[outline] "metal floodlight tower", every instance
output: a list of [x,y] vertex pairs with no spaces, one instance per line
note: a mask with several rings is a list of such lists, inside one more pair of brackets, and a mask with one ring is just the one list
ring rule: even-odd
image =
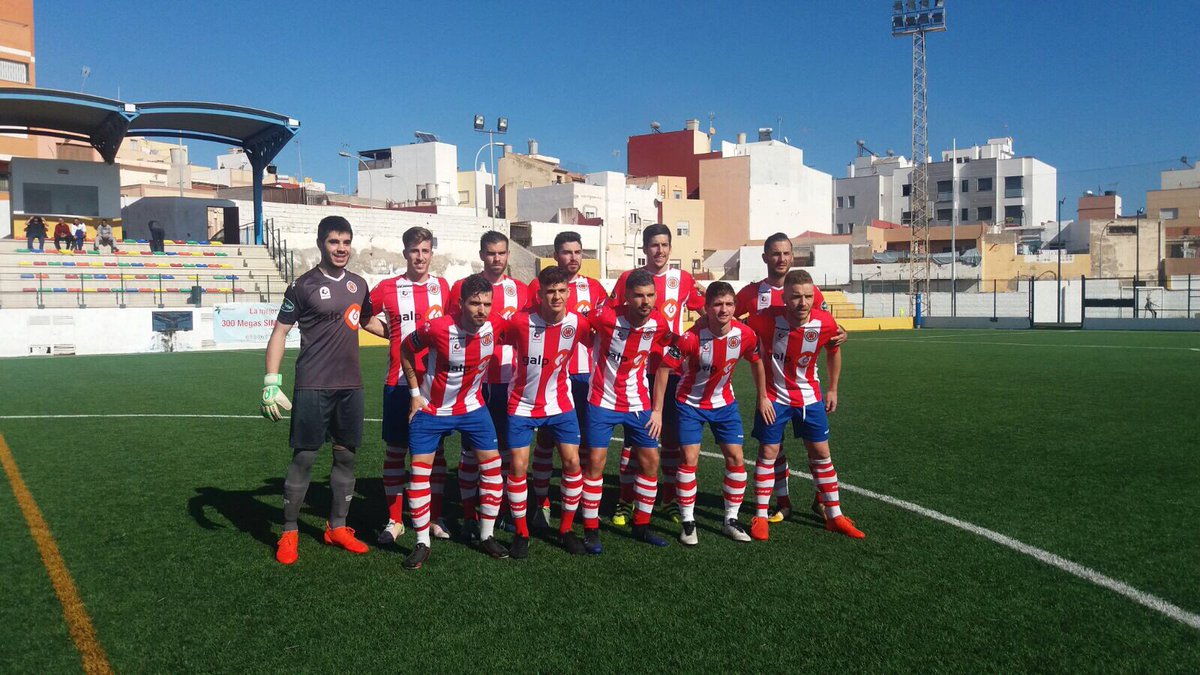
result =
[[927,316],[930,308],[930,280],[928,172],[926,52],[926,33],[946,31],[944,0],[900,0],[893,2],[892,33],[893,37],[912,36],[913,49],[912,62],[913,81],[912,86],[912,148],[913,166],[910,195],[911,235],[909,266],[910,294],[910,309],[914,318],[919,310],[921,316]]

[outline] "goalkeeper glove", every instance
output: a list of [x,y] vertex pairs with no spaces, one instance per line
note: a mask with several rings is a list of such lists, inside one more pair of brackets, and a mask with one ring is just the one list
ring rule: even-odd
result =
[[261,413],[263,417],[275,421],[282,419],[281,409],[288,412],[293,408],[291,403],[281,390],[283,379],[281,374],[265,374],[261,405]]

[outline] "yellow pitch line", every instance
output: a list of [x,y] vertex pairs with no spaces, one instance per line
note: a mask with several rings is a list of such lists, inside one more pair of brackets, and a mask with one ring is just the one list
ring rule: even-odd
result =
[[90,674],[107,674],[113,671],[73,579],[63,559],[56,542],[33,497],[23,480],[10,449],[2,435],[0,435],[0,461],[7,475],[15,497],[22,511],[63,610],[70,634],[80,654],[84,671]]

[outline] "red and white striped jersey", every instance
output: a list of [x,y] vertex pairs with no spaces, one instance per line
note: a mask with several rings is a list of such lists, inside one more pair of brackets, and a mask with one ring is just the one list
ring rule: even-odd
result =
[[[394,386],[401,383],[400,364],[400,345],[405,338],[426,323],[443,315],[445,304],[450,292],[449,284],[442,278],[430,276],[425,282],[414,283],[406,276],[402,275],[381,281],[370,293],[372,305],[387,325],[389,336],[389,363],[385,384]],[[418,359],[415,364],[419,379],[424,372],[424,361],[421,354],[417,354]]]
[[[735,317],[751,316],[770,307],[783,307],[783,286],[771,286],[766,278],[761,281],[749,284],[737,293],[736,300]],[[819,288],[814,285],[814,307],[828,311],[823,295]]]
[[650,408],[651,402],[647,382],[647,368],[652,355],[660,359],[662,350],[675,342],[678,337],[671,332],[666,317],[655,309],[643,325],[634,328],[623,314],[617,314],[612,307],[605,307],[589,318],[592,337],[592,366],[589,399],[591,404],[618,412],[638,412]]
[[[607,293],[597,280],[578,274],[573,280],[567,282],[568,288],[567,310],[585,317],[602,306],[607,298]],[[577,345],[569,366],[569,375],[590,373],[590,361],[586,341],[582,341]],[[528,290],[530,298],[529,310],[535,311],[540,303],[538,293],[540,282],[535,278],[530,284]]]
[[421,380],[420,390],[427,401],[424,411],[437,416],[448,416],[465,414],[483,407],[484,401],[480,386],[487,366],[495,357],[497,344],[495,329],[490,320],[475,332],[468,332],[459,327],[454,316],[443,316],[424,325],[406,339],[406,344],[415,353],[428,349],[425,359],[426,372]]
[[839,349],[827,344],[837,333],[837,324],[830,313],[813,308],[809,321],[800,327],[792,329],[782,312],[774,311],[752,316],[747,322],[758,338],[760,355],[770,363],[766,370],[769,397],[771,401],[795,407],[803,407],[823,400],[817,369],[817,354],[823,346],[831,354]]
[[509,386],[508,414],[538,418],[574,411],[574,404],[568,379],[568,364],[576,346],[585,341],[591,330],[587,319],[572,312],[567,312],[563,320],[555,324],[548,324],[537,312],[520,312],[500,327],[500,343],[514,348],[515,360],[513,376]]
[[[517,312],[526,308],[529,302],[528,288],[525,283],[505,275],[501,280],[493,284],[493,302],[492,315],[504,319],[509,319]],[[512,375],[513,353],[511,347],[503,347],[490,366],[485,376],[484,383],[509,383]],[[458,280],[451,289],[449,306],[456,315],[460,310],[460,293],[462,280]]]
[[[677,335],[682,335],[683,308],[698,311],[704,308],[704,292],[696,283],[694,279],[688,272],[677,269],[668,269],[660,274],[653,275],[657,297],[656,308],[667,320],[671,331]],[[612,295],[612,306],[617,307],[625,304],[625,286],[627,277],[631,272],[625,271],[618,280]]]
[[702,409],[716,409],[736,402],[731,380],[738,359],[743,358],[752,363],[760,361],[757,335],[744,323],[734,320],[725,336],[717,336],[706,326],[695,326],[684,334],[674,348],[668,349],[664,358],[664,363],[680,371],[681,375],[676,394],[677,401]]

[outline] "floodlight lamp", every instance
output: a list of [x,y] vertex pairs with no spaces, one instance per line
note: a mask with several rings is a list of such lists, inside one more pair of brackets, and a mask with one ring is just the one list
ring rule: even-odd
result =
[[893,4],[893,11],[898,13],[903,11],[903,1],[897,0]]
[[474,129],[478,131],[484,130],[485,126],[485,117],[482,115],[474,115]]
[[930,5],[929,0],[920,0],[920,4],[921,8],[925,9],[929,8]]
[[916,0],[907,0],[906,5],[908,11],[914,11],[916,8]]
[[934,0],[934,7],[936,8],[940,8],[944,7],[944,0]]
[[497,133],[506,133],[508,126],[508,121],[506,117],[499,117],[497,121],[497,127],[496,129]]

